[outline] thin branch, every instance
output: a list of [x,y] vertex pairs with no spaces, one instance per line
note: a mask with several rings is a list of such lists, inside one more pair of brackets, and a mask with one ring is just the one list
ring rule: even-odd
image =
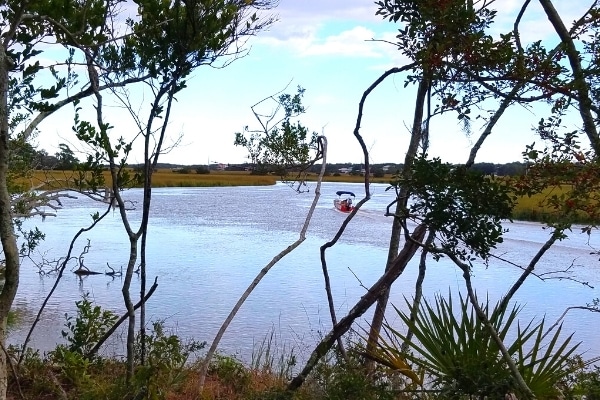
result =
[[499,309],[503,310],[507,308],[510,301],[514,295],[533,271],[535,268],[538,262],[542,257],[551,247],[559,238],[562,233],[562,231],[558,229],[555,229],[551,236],[538,251],[536,254],[531,260],[527,268],[523,272],[519,278],[508,291],[499,304]]
[[541,341],[552,331],[557,327],[566,316],[569,311],[575,309],[584,310],[592,312],[600,313],[600,309],[594,307],[584,306],[570,306],[565,309],[565,310],[552,326],[551,325],[543,335],[541,339]]
[[89,231],[97,225],[110,211],[111,207],[109,206],[105,212],[96,219],[95,219],[91,225],[86,228],[81,228],[75,235],[71,241],[66,257],[61,266],[57,277],[50,291],[44,300],[35,318],[23,343],[21,353],[18,362],[18,366],[22,363],[28,343],[35,328],[40,320],[41,315],[50,299],[57,287],[62,277],[68,262],[71,258],[71,254],[73,250],[76,241],[83,233]]
[[[112,336],[112,335],[124,321],[128,319],[128,314],[126,311],[115,323],[103,336],[96,344],[85,356],[90,357],[98,352],[99,348],[103,345],[106,340]],[[142,304],[147,302],[158,287],[157,278],[156,276],[153,284],[146,294],[144,298],[134,305],[134,310],[137,310]]]
[[203,389],[209,365],[221,339],[230,324],[245,301],[260,282],[269,271],[274,266],[283,258],[297,248],[306,239],[306,233],[308,228],[320,196],[320,188],[326,169],[327,139],[323,136],[318,136],[321,143],[323,153],[321,170],[317,180],[314,199],[310,207],[299,235],[298,239],[274,257],[257,275],[239,299],[221,326],[210,347],[201,366],[199,380],[199,389]]
[[308,376],[318,363],[321,358],[327,353],[333,344],[351,328],[354,321],[366,312],[377,300],[382,293],[401,275],[409,261],[412,258],[420,246],[415,243],[420,243],[424,238],[427,228],[423,225],[419,225],[414,231],[412,235],[413,241],[406,242],[404,247],[389,270],[383,274],[357,302],[344,318],[341,319],[318,344],[311,354],[303,369],[291,381],[286,388],[291,392],[299,388],[305,381]]
[[13,377],[16,383],[20,398],[25,400],[25,397],[21,387],[19,377],[16,370],[14,363],[11,357],[3,343],[0,342],[0,346],[5,356],[6,361],[10,367],[13,375]]

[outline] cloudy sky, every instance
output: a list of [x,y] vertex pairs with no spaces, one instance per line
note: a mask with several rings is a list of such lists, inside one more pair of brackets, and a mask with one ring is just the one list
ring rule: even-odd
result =
[[[329,143],[328,161],[361,163],[361,149],[352,134],[360,98],[369,85],[390,67],[403,65],[405,61],[392,46],[379,40],[393,40],[398,27],[375,16],[376,6],[372,0],[281,0],[276,12],[278,20],[271,28],[248,42],[249,54],[223,69],[206,67],[198,69],[188,83],[188,87],[178,97],[169,128],[170,139],[181,137],[179,144],[169,153],[162,156],[160,161],[187,164],[202,164],[209,162],[237,163],[247,161],[246,150],[233,146],[234,134],[247,125],[251,128],[258,125],[249,107],[262,99],[280,91],[288,85],[291,93],[299,85],[306,89],[304,101],[307,111],[301,120],[309,129],[326,135]],[[405,87],[403,77],[399,75],[391,78],[373,92],[367,103],[361,131],[370,150],[372,163],[399,162],[403,161],[413,109],[414,89]],[[531,127],[541,117],[522,109],[515,109],[480,151],[479,161],[498,162],[519,161],[525,145],[533,141]],[[464,162],[474,138],[467,136],[455,119],[444,119],[432,125],[430,154],[451,162]],[[53,153],[60,142],[68,142],[79,148],[69,135],[69,116],[63,113],[49,119],[41,127],[39,145]],[[525,40],[537,38],[555,42],[551,29],[537,2],[533,2],[522,27]],[[521,0],[496,0],[495,5],[499,10],[499,28],[509,30]],[[589,4],[588,0],[555,1],[567,24]],[[131,131],[132,127],[126,124],[118,109],[109,114],[115,133]],[[140,162],[139,157],[130,162]]]

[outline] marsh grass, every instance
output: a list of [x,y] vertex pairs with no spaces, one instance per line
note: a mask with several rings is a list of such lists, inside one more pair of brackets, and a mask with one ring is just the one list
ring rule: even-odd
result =
[[[260,186],[273,185],[278,181],[282,180],[281,176],[275,175],[255,175],[245,171],[212,171],[208,174],[199,174],[192,170],[188,173],[167,169],[160,169],[154,172],[152,186],[156,188],[163,187],[218,187],[241,186]],[[27,178],[21,178],[18,183],[21,189],[33,188],[40,189],[52,189],[68,187],[74,188],[74,179],[79,179],[79,173],[74,171],[50,170],[36,170]],[[345,175],[335,176],[331,175],[324,178],[325,182],[337,182],[360,183],[364,182],[364,177],[360,176]],[[371,177],[371,183],[389,183],[392,179],[392,175],[377,178]],[[107,186],[111,183],[110,171],[102,171]],[[306,176],[306,181],[316,181],[319,175],[311,173]],[[133,175],[134,171],[130,169],[130,174]],[[289,179],[294,178],[290,175]]]
[[[213,171],[209,174],[199,174],[192,172],[186,174],[178,173],[169,169],[159,169],[153,174],[152,183],[154,188],[167,187],[215,187],[238,186],[257,186],[274,185],[279,178],[271,175],[252,175],[248,172],[228,171]],[[74,188],[74,179],[79,178],[79,174],[74,171],[65,171],[53,170],[51,171],[35,171],[28,180],[22,180],[21,184],[32,188],[41,189],[51,189],[67,187]],[[102,171],[107,186],[111,184],[111,179],[109,171]]]
[[[513,211],[513,219],[517,220],[547,222],[554,222],[561,221],[565,216],[563,212],[547,205],[547,200],[552,195],[560,196],[569,193],[571,189],[571,185],[562,185],[555,187],[546,189],[541,193],[530,196],[522,196],[518,198],[516,205]],[[588,215],[583,212],[577,212],[574,217],[569,215],[569,222],[576,223],[599,223],[600,221],[591,219]]]
[[[276,175],[255,175],[245,171],[212,171],[208,174],[199,174],[193,171],[184,174],[168,169],[159,169],[153,175],[153,188],[174,187],[220,187],[243,186],[264,186],[273,185],[282,178]],[[553,194],[560,195],[566,193],[570,190],[570,185],[562,185],[532,196],[523,196],[518,199],[511,218],[518,220],[548,222],[555,222],[564,217],[561,212],[543,204],[546,199]],[[23,179],[19,182],[20,186],[39,189],[52,189],[66,187],[73,187],[73,180],[79,176],[73,171],[54,171],[35,171],[27,180]],[[364,176],[342,175],[336,176],[330,175],[323,178],[325,182],[364,183]],[[392,175],[388,174],[383,177],[371,177],[370,182],[375,183],[391,183]],[[600,222],[591,220],[580,212],[572,222],[577,223],[596,223]],[[307,182],[317,180],[317,174],[310,173],[306,177]],[[111,179],[108,170],[103,172],[107,185],[110,185]]]
[[251,371],[261,374],[274,376],[279,380],[287,380],[291,379],[297,362],[297,357],[295,353],[295,348],[283,342],[281,335],[277,333],[274,326],[269,333],[263,337],[262,341],[254,344],[250,362],[250,367]]

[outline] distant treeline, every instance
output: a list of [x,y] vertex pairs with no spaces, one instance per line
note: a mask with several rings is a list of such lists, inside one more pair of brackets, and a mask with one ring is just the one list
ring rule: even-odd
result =
[[[59,144],[59,151],[52,155],[48,154],[45,150],[37,150],[29,144],[11,140],[11,161],[26,164],[35,169],[52,169],[67,170],[72,169],[79,164],[79,160],[69,146],[63,143]],[[274,172],[276,168],[261,167],[259,172],[251,163],[233,164],[216,163],[208,165],[204,164],[184,165],[180,164],[160,163],[156,167],[160,169],[187,170],[199,173],[207,173],[213,170],[236,171],[250,171],[267,173]],[[526,164],[519,162],[514,162],[503,164],[487,163],[475,163],[471,168],[486,175],[511,176],[525,174]],[[364,164],[344,163],[331,163],[326,166],[326,175],[360,175],[364,174]],[[387,174],[393,174],[401,170],[403,164],[388,163],[370,164],[371,173],[375,176],[383,176]],[[317,164],[311,167],[310,172],[320,174],[321,164]],[[131,164],[131,168],[141,168],[141,165]]]
[[[526,163],[516,162],[503,164],[485,163],[477,163],[472,166],[471,169],[487,175],[510,176],[521,175],[525,173],[526,167]],[[328,164],[325,171],[330,174],[340,173],[341,174],[346,173],[356,175],[360,174],[364,172],[364,164],[340,163]],[[374,175],[393,174],[400,171],[403,165],[401,164],[386,163],[384,164],[370,164],[371,171]],[[319,173],[321,168],[320,164],[312,167],[310,172]]]
[[[472,166],[472,170],[478,171],[486,175],[511,176],[524,174],[526,169],[526,164],[518,162],[514,162],[505,164],[483,163],[477,163]],[[161,169],[186,170],[196,170],[199,168],[206,168],[210,170],[239,171],[254,171],[255,169],[252,164],[248,163],[238,164],[216,164],[204,165],[200,164],[196,165],[181,165],[164,163],[156,166]],[[342,175],[346,174],[353,175],[360,175],[364,174],[364,164],[342,163],[332,163],[326,165],[326,175]],[[403,164],[385,163],[381,164],[370,164],[371,173],[376,176],[382,176],[396,173],[401,170]],[[316,164],[310,168],[309,172],[317,174],[321,172],[321,164]],[[269,167],[262,166],[261,170],[266,173],[273,172]]]

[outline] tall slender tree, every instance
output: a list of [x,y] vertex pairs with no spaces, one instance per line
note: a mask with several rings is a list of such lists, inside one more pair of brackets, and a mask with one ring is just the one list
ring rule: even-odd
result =
[[[259,13],[276,5],[271,0],[205,0],[164,2],[152,0],[137,1],[137,15],[127,21],[121,13],[122,3],[110,0],[92,0],[86,2],[68,1],[58,4],[52,1],[8,1],[1,6],[0,81],[0,234],[7,281],[0,292],[0,344],[4,346],[6,335],[6,319],[18,287],[20,262],[13,221],[16,215],[8,187],[11,139],[30,140],[43,120],[59,109],[70,104],[75,105],[74,130],[78,139],[92,150],[83,164],[84,175],[78,182],[83,189],[94,190],[106,184],[98,170],[105,161],[110,165],[112,191],[130,240],[130,255],[123,286],[123,294],[129,317],[128,342],[128,378],[133,373],[133,340],[135,325],[135,315],[130,291],[133,268],[138,259],[138,241],[141,237],[142,286],[141,297],[145,295],[145,248],[150,205],[152,172],[163,149],[166,127],[175,95],[184,88],[190,73],[199,66],[217,63],[227,64],[243,54],[245,40],[266,27],[274,20],[270,17],[262,18]],[[119,96],[118,89],[137,84],[149,86],[154,94],[146,121],[139,115],[134,115],[144,147],[144,201],[142,206],[143,218],[139,228],[134,230],[127,219],[126,206],[118,190],[130,179],[124,167],[133,145],[130,139],[113,136],[110,123],[103,110],[105,92]],[[42,66],[39,60],[41,53],[47,48],[46,41],[64,50],[65,60],[56,60],[54,65]],[[4,352],[0,352],[0,400],[6,397],[6,361]],[[95,107],[95,117],[87,122],[82,111],[87,103]]]
[[[531,2],[524,0],[511,29],[499,36],[490,33],[497,14],[492,1],[425,1],[384,0],[376,2],[378,14],[400,26],[395,44],[411,63],[384,72],[365,92],[359,103],[358,117],[354,134],[361,144],[360,130],[363,107],[369,95],[390,76],[403,73],[407,85],[417,85],[414,116],[410,144],[406,151],[404,168],[395,178],[396,198],[388,208],[388,215],[393,218],[388,264],[382,276],[317,345],[302,371],[290,383],[289,388],[294,389],[301,385],[317,362],[328,350],[377,299],[378,305],[367,344],[371,350],[378,337],[390,287],[421,247],[434,259],[446,257],[462,270],[469,298],[482,324],[503,350],[503,343],[479,307],[470,278],[474,260],[486,261],[503,238],[502,220],[510,217],[516,195],[530,195],[567,182],[572,183],[572,190],[560,195],[548,196],[545,204],[555,211],[558,221],[549,223],[552,237],[531,260],[501,303],[505,308],[551,246],[566,235],[575,216],[585,214],[593,221],[599,221],[595,207],[598,191],[597,132],[593,122],[600,117],[598,105],[597,52],[600,12],[597,1],[591,1],[588,9],[567,29],[550,0],[539,0],[558,36],[559,45],[548,49],[539,40],[523,45],[519,26]],[[530,167],[528,174],[513,181],[486,177],[469,170],[487,139],[497,131],[497,123],[514,104],[528,107],[534,104],[547,107],[550,117],[540,120],[536,131],[545,147],[530,146],[523,150]],[[464,165],[452,166],[427,155],[431,119],[453,113],[471,135],[480,130]],[[506,352],[501,352],[521,393],[526,397],[534,395]],[[582,129],[565,130],[562,116],[580,114]],[[416,222],[418,227],[410,231],[408,221]],[[590,235],[595,224],[583,229]],[[368,153],[363,144],[367,166]]]

